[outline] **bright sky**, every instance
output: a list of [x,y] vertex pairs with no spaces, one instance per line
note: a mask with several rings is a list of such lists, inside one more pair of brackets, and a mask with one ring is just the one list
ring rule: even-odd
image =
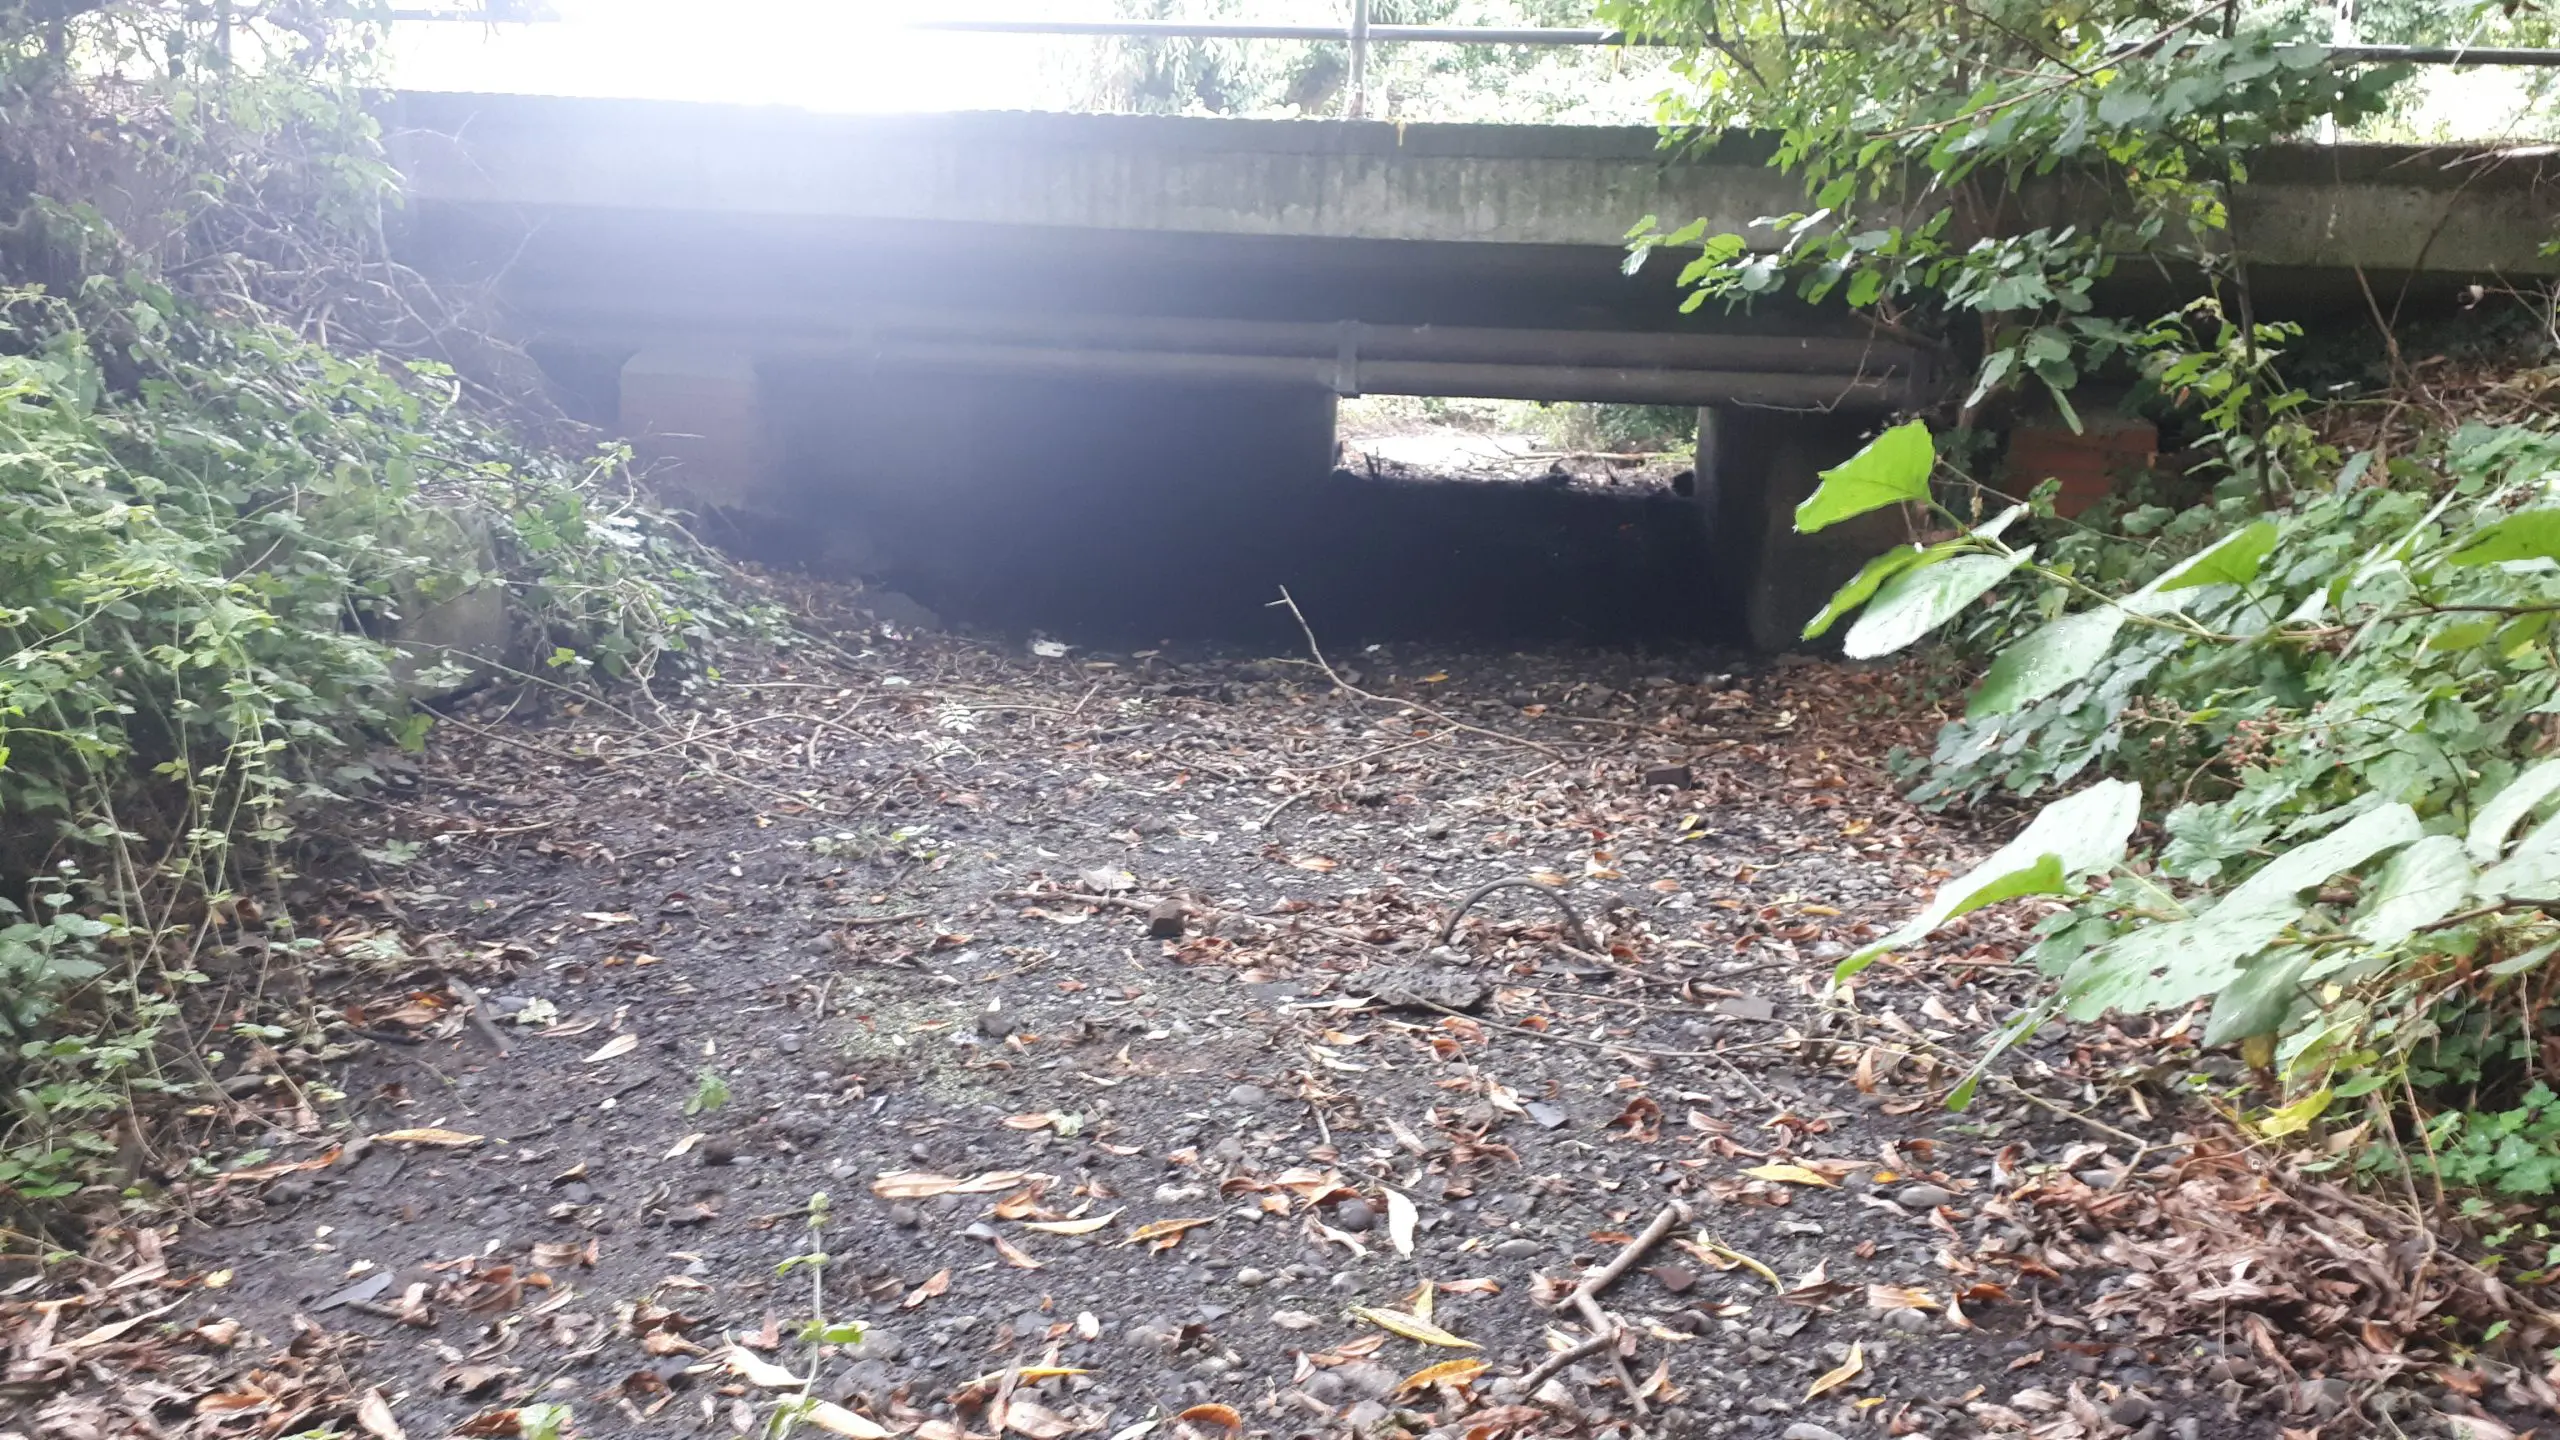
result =
[[1085,57],[1091,41],[1055,36],[968,36],[902,32],[898,22],[925,15],[966,15],[972,18],[1110,19],[1109,0],[720,0],[555,0],[558,23],[489,27],[465,23],[402,23],[392,36],[393,83],[404,88],[491,91],[775,104],[834,111],[913,111],[1055,107],[1065,102],[1068,75]]

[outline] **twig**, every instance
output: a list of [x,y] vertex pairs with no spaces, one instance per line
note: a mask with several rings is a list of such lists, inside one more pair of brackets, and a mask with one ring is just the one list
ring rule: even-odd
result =
[[1618,1336],[1614,1330],[1605,1330],[1567,1349],[1554,1353],[1522,1377],[1520,1384],[1523,1392],[1532,1394],[1549,1379],[1563,1369],[1614,1343]]
[[449,991],[464,1003],[467,1016],[474,1030],[493,1047],[502,1058],[510,1055],[511,1049],[488,1015],[484,1002],[474,989],[459,978],[448,975],[446,981]]
[[839,929],[852,930],[867,929],[904,923],[928,918],[923,912],[911,912],[902,914],[856,918],[839,922]]
[[1574,935],[1589,952],[1601,949],[1572,907],[1555,888],[1524,877],[1508,877],[1486,883],[1464,897],[1447,918],[1435,942],[1435,946],[1447,946],[1464,916],[1484,897],[1497,890],[1507,888],[1529,889],[1545,896],[1562,912]]
[[1163,902],[1158,898],[1091,895],[1065,892],[1049,892],[1020,891],[1003,893],[999,898],[1045,903],[1065,902],[1136,911],[1142,913],[1150,911]]
[[1351,684],[1326,659],[1309,623],[1284,585],[1280,590],[1280,599],[1269,608],[1286,608],[1296,621],[1305,638],[1314,663],[1338,689],[1365,701],[1412,710],[1453,728],[1532,750],[1558,763],[1566,763],[1567,757],[1559,751],[1538,742],[1473,725],[1416,702],[1380,695]]
[[1599,1305],[1597,1297],[1615,1283],[1638,1260],[1691,1215],[1686,1204],[1671,1199],[1644,1231],[1626,1243],[1608,1263],[1588,1274],[1557,1308],[1568,1304],[1577,1310],[1593,1331],[1592,1340],[1549,1359],[1522,1379],[1523,1390],[1533,1391],[1563,1365],[1606,1347],[1617,1380],[1638,1415],[1650,1413],[1640,1390],[1615,1344],[1625,1327]]

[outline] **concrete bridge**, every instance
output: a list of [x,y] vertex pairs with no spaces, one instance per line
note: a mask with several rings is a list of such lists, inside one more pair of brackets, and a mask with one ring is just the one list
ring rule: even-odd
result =
[[[1880,414],[1934,395],[1944,380],[1935,357],[1875,341],[1839,315],[1779,302],[1750,315],[1678,314],[1674,255],[1625,273],[1624,232],[1646,214],[1766,237],[1752,222],[1800,206],[1800,192],[1749,139],[1671,158],[1647,129],[1257,121],[1008,113],[881,117],[661,103],[413,93],[397,97],[385,127],[411,192],[402,248],[431,273],[492,282],[510,325],[567,391],[674,463],[685,491],[742,526],[808,535],[813,514],[844,518],[821,547],[861,565],[924,508],[1019,505],[1004,477],[1056,470],[1071,444],[1124,469],[1164,450],[1219,457],[1198,485],[1287,487],[1328,470],[1335,399],[1365,393],[1696,404],[1705,418],[1694,502],[1712,572],[1699,588],[1739,604],[1754,639],[1779,644],[1879,534],[1797,540],[1784,527],[1794,500]],[[2435,286],[2554,273],[2540,246],[2560,229],[2560,177],[2535,158],[2457,165],[2447,153],[2371,147],[2293,147],[2264,155],[2234,210],[2270,309],[2362,304],[2362,284]],[[2032,199],[2058,216],[2093,213],[2106,194],[2057,182]]]

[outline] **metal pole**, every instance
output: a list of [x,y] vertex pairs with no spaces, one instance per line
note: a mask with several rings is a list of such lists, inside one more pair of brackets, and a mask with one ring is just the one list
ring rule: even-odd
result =
[[1346,118],[1356,120],[1364,118],[1366,94],[1368,50],[1370,42],[1371,0],[1352,0],[1348,94]]

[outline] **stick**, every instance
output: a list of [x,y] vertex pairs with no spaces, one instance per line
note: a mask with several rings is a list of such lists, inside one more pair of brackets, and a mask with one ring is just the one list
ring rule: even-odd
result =
[[1497,890],[1507,888],[1529,889],[1545,896],[1562,912],[1574,935],[1588,951],[1600,949],[1572,907],[1555,888],[1527,878],[1509,877],[1488,882],[1468,894],[1446,919],[1435,942],[1435,946],[1447,946],[1464,916],[1484,897]]
[[1339,674],[1322,653],[1311,626],[1284,585],[1280,591],[1281,598],[1270,608],[1286,608],[1296,621],[1306,640],[1315,665],[1322,670],[1339,690],[1366,701],[1409,709],[1457,729],[1532,750],[1558,763],[1567,763],[1567,757],[1559,751],[1538,742],[1469,724],[1419,703],[1376,694],[1352,685]]
[[508,1056],[511,1052],[507,1042],[487,1014],[484,1003],[474,989],[460,979],[449,975],[447,981],[448,990],[464,1003],[468,1019],[476,1032],[494,1048],[501,1058]]
[[1521,1385],[1524,1392],[1532,1394],[1549,1379],[1566,1367],[1583,1359],[1612,1343],[1616,1337],[1614,1331],[1603,1331],[1566,1350],[1554,1353],[1522,1377]]
[[1682,1201],[1670,1200],[1644,1231],[1631,1240],[1606,1264],[1588,1274],[1558,1308],[1568,1304],[1577,1310],[1595,1333],[1589,1341],[1553,1356],[1522,1378],[1523,1390],[1532,1392],[1561,1368],[1604,1348],[1610,1348],[1610,1360],[1618,1382],[1639,1416],[1650,1412],[1624,1359],[1613,1347],[1624,1327],[1598,1304],[1597,1297],[1620,1279],[1637,1260],[1656,1246],[1670,1231],[1690,1218],[1691,1211]]
[[1645,1230],[1628,1243],[1609,1263],[1585,1278],[1572,1297],[1577,1304],[1586,1299],[1594,1299],[1621,1278],[1634,1262],[1659,1243],[1674,1228],[1690,1218],[1690,1210],[1682,1201],[1671,1200]]

